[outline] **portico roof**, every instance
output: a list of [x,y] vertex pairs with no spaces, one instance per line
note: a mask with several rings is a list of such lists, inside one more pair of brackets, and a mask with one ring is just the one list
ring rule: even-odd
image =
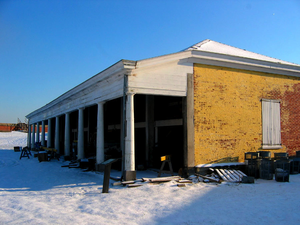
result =
[[234,47],[214,41],[207,39],[203,41],[202,41],[187,48],[182,51],[189,51],[193,50],[207,52],[216,53],[234,56],[253,59],[260,60],[277,63],[292,65],[298,65],[293,63],[292,63],[274,58],[263,55],[238,48]]

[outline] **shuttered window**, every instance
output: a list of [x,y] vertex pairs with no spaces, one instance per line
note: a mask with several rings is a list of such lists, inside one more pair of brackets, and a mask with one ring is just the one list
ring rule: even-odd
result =
[[281,148],[281,136],[280,115],[280,101],[276,100],[262,99],[262,137],[263,139],[262,144],[262,148],[265,149],[277,149]]

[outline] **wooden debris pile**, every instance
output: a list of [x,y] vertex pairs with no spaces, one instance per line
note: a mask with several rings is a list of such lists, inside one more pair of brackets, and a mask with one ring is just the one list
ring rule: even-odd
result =
[[153,185],[162,183],[167,182],[174,181],[176,182],[178,187],[185,187],[189,184],[200,183],[198,182],[210,183],[212,182],[218,184],[224,181],[227,182],[241,183],[243,179],[244,178],[248,176],[239,170],[227,169],[214,169],[210,168],[210,173],[206,175],[196,174],[191,176],[186,179],[183,178],[179,176],[160,177],[156,178],[144,178],[133,181],[120,181],[113,183],[113,186],[122,186],[130,188],[142,186],[145,184],[149,184]]
[[247,177],[247,175],[242,172],[243,171],[231,169],[227,169],[215,168],[217,169],[210,168],[210,171],[211,173],[205,176],[203,175],[197,174],[195,175],[203,179],[199,181],[208,182],[212,182],[221,183],[222,181],[229,182],[240,183],[243,181],[243,177]]
[[176,181],[178,187],[183,187],[187,185],[185,184],[192,184],[193,182],[192,180],[188,179],[184,179],[179,176],[171,176],[167,177],[149,178],[144,178],[133,181],[120,181],[113,183],[113,186],[121,185],[126,186],[129,188],[142,186],[142,185],[147,184],[151,184],[153,185],[168,182],[172,181]]

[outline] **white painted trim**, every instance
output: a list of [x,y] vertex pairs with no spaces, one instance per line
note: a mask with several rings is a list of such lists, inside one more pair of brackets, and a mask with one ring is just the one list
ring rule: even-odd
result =
[[280,145],[262,145],[262,149],[271,149],[269,150],[274,149],[282,149],[282,146]]
[[240,57],[207,52],[197,51],[192,51],[191,57],[182,60],[182,64],[187,62],[192,63],[197,63],[207,65],[219,66],[233,68],[253,71],[270,73],[283,75],[300,77],[300,66],[291,65],[279,63],[271,62]]

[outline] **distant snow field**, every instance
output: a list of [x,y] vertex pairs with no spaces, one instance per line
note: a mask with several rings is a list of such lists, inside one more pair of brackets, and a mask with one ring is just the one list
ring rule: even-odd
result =
[[14,146],[23,146],[23,147],[27,145],[27,133],[14,131],[12,132],[0,132],[0,149],[13,149]]
[[[13,132],[11,133],[0,133],[0,224],[132,224],[275,224],[300,224],[300,197],[299,193],[300,187],[300,175],[290,175],[290,182],[280,182],[258,179],[252,184],[223,183],[218,185],[210,183],[196,183],[190,184],[186,187],[179,188],[175,181],[153,185],[148,183],[136,188],[129,188],[111,185],[108,194],[102,194],[103,174],[94,172],[84,172],[80,169],[71,169],[61,166],[69,163],[56,160],[52,160],[48,162],[38,162],[37,158],[32,157],[19,159],[21,153],[12,151],[14,146],[26,146],[26,133]],[[158,173],[151,171],[138,172],[137,177],[156,177]],[[120,171],[112,171],[114,176],[120,175]]]

